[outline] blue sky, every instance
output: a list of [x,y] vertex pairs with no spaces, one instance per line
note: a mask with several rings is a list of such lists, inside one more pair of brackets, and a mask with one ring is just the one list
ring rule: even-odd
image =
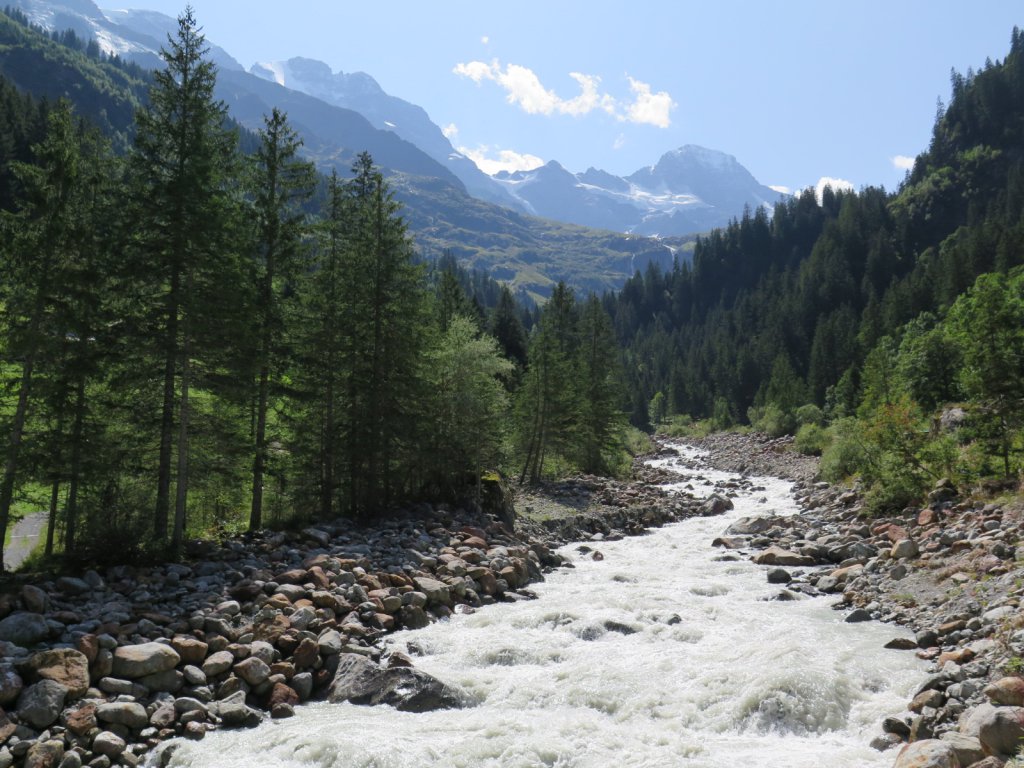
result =
[[[927,146],[938,98],[948,99],[950,68],[964,72],[1005,56],[1014,24],[1024,26],[1024,2],[996,0],[969,3],[940,0],[731,2],[674,0],[548,0],[357,3],[345,1],[191,0],[208,39],[224,47],[244,65],[301,55],[322,60],[335,70],[368,72],[390,93],[424,107],[435,123],[447,129],[453,144],[474,156],[488,169],[556,160],[574,172],[593,166],[621,175],[654,163],[665,152],[690,142],[733,154],[763,183],[795,190],[818,182],[822,177],[895,188],[904,175],[908,160]],[[128,5],[177,15],[185,5],[177,0],[129,0]]]

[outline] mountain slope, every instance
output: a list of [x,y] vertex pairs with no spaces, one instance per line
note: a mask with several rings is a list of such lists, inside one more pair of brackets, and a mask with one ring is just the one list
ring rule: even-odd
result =
[[459,178],[470,193],[482,199],[513,207],[519,207],[515,199],[491,178],[478,169],[474,162],[454,149],[439,127],[433,123],[423,108],[384,92],[374,78],[363,72],[348,73],[332,71],[328,65],[318,60],[296,57],[286,61],[258,63],[249,69],[251,74],[286,87],[315,97],[330,104],[358,112],[378,129],[392,132],[417,146]]

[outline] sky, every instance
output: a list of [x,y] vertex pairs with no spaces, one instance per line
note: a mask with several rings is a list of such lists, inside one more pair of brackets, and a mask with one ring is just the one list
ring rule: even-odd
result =
[[[384,3],[343,0],[190,0],[208,39],[224,48],[245,66],[299,56],[323,60],[335,71],[370,73],[388,93],[422,106],[454,144],[487,171],[525,169],[554,159],[575,173],[592,166],[621,176],[655,163],[662,154],[689,143],[731,153],[763,183],[792,192],[831,178],[836,185],[897,187],[917,153],[927,148],[938,100],[949,98],[951,69],[963,72],[1005,57],[1014,24],[1024,26],[1024,4],[1018,0],[857,0],[785,0],[776,3],[673,0],[394,0]],[[184,8],[184,0],[128,0],[127,7],[154,9],[176,17]]]

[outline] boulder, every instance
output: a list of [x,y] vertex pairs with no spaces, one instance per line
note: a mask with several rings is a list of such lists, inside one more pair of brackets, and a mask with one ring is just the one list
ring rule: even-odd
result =
[[890,552],[890,557],[894,559],[907,559],[916,557],[919,553],[918,545],[912,539],[904,538],[895,542]]
[[64,755],[64,743],[59,740],[49,740],[35,742],[29,749],[24,764],[25,768],[57,768]]
[[56,722],[62,711],[67,692],[63,685],[51,680],[43,680],[23,690],[18,700],[17,707],[17,714],[20,721],[29,725],[38,730],[46,728]]
[[135,645],[121,646],[115,650],[113,660],[113,675],[119,678],[136,679],[159,673],[176,667],[180,660],[179,654],[169,645],[153,642]]
[[123,702],[119,701],[100,705],[97,710],[97,717],[100,721],[124,726],[134,730],[138,730],[145,727],[150,720],[145,707],[136,702]]
[[718,494],[714,494],[701,504],[700,513],[703,516],[713,516],[721,514],[734,508],[734,504],[732,500]]
[[46,639],[50,633],[50,628],[43,616],[37,613],[25,612],[16,612],[0,621],[0,641],[6,641],[25,648],[29,648]]
[[430,603],[441,605],[451,605],[451,601],[450,591],[447,585],[435,579],[427,577],[415,577],[414,582],[417,590],[425,594]]
[[808,556],[798,554],[782,548],[776,545],[773,545],[762,552],[753,557],[753,562],[760,565],[793,566],[810,566],[815,564],[815,560]]
[[464,692],[448,685],[422,671],[406,667],[382,668],[368,659],[357,654],[343,654],[328,692],[328,699],[334,703],[348,701],[352,703],[369,705],[388,704],[401,711],[420,712],[469,706],[471,702]]
[[249,728],[258,726],[262,721],[262,716],[260,712],[246,705],[244,693],[238,692],[221,701],[211,703],[208,708],[211,713],[220,719],[222,726],[226,728]]
[[262,659],[251,656],[237,663],[234,668],[234,673],[248,684],[255,687],[266,681],[270,676],[271,672],[269,667]]
[[1024,738],[1024,708],[1018,707],[994,707],[979,718],[977,736],[986,755],[1005,756],[1015,755]]
[[994,681],[984,689],[984,694],[994,705],[1024,707],[1024,678],[1009,676]]
[[98,754],[103,755],[109,758],[116,758],[124,752],[127,746],[125,740],[114,733],[107,731],[103,731],[94,738],[92,745],[92,750]]
[[22,601],[27,611],[41,614],[49,610],[49,598],[46,592],[40,588],[31,584],[27,584],[22,587],[21,594]]
[[6,707],[15,702],[23,689],[24,685],[22,678],[18,674],[13,667],[0,666],[0,707]]
[[908,744],[897,755],[893,768],[964,768],[959,761],[952,745],[936,739],[926,739]]
[[76,650],[58,648],[35,653],[29,660],[27,667],[36,678],[52,680],[66,687],[68,700],[74,700],[83,697],[90,685],[89,664],[85,655]]
[[940,739],[953,747],[961,766],[971,766],[985,758],[980,741],[976,738],[963,735],[956,732],[948,732],[941,735]]
[[768,530],[774,525],[774,521],[770,518],[762,517],[743,517],[736,521],[727,528],[725,532],[726,535],[750,535],[763,533]]

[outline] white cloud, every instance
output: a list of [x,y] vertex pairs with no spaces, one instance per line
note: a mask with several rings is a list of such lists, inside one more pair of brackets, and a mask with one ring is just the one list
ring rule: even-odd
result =
[[829,186],[835,191],[853,191],[855,188],[852,182],[842,179],[823,176],[819,180],[815,186],[815,192],[818,203],[822,202],[824,189]]
[[467,63],[458,63],[453,70],[458,75],[469,78],[478,84],[484,79],[495,79],[492,70],[492,66],[480,61],[472,61]]
[[485,173],[492,175],[504,170],[510,172],[530,170],[544,165],[545,161],[541,158],[527,153],[520,153],[513,150],[492,148],[485,145],[481,145],[474,149],[459,146],[458,151],[469,158]]
[[481,43],[485,45],[489,44],[489,36],[485,35],[481,37]]
[[788,187],[784,185],[768,185],[770,189],[783,194],[791,194],[792,190]]
[[891,158],[892,165],[899,170],[909,171],[913,169],[915,163],[915,159],[916,158],[902,155],[897,155]]
[[622,149],[627,143],[625,135],[626,134],[620,133],[616,138],[613,143],[612,148],[616,150]]
[[568,74],[580,87],[580,95],[567,99],[560,97],[554,90],[546,88],[533,70],[518,64],[503,65],[496,59],[490,63],[473,61],[456,64],[452,71],[479,84],[486,80],[492,81],[505,90],[508,103],[518,106],[528,114],[562,114],[578,117],[600,110],[623,121],[667,127],[670,123],[669,112],[676,106],[667,92],[651,93],[651,85],[629,78],[630,88],[634,95],[633,103],[621,104],[610,94],[601,91],[601,77],[574,72]]
[[628,105],[625,118],[633,123],[648,124],[663,128],[670,127],[670,112],[676,106],[668,92],[664,91],[652,94],[650,85],[629,77],[630,87],[635,96],[634,102]]
[[451,140],[457,137],[459,132],[458,128],[454,122],[452,122],[442,128],[442,133],[447,139]]

